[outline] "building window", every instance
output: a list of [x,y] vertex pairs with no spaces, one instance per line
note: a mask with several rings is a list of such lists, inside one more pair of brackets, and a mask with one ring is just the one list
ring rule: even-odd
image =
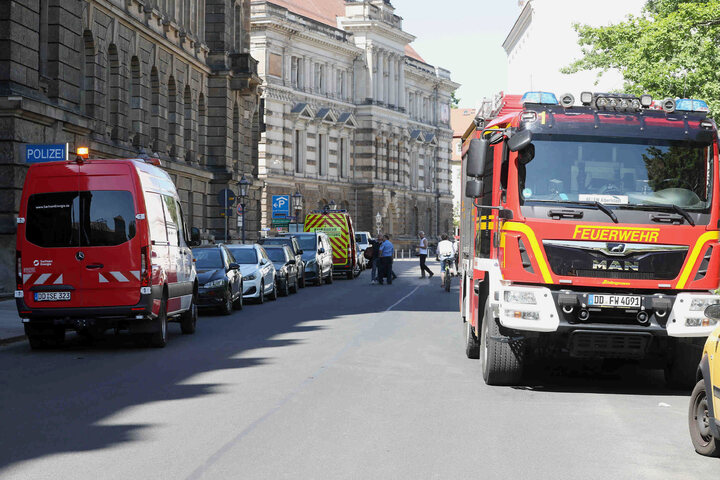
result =
[[348,173],[348,142],[347,138],[341,138],[339,142],[339,153],[338,157],[339,169],[339,177],[347,177]]
[[389,181],[390,179],[391,168],[390,145],[390,141],[386,139],[385,146],[385,179]]
[[304,131],[300,130],[294,130],[294,140],[293,153],[295,168],[295,173],[304,173],[305,153],[305,147],[306,135]]
[[318,172],[319,176],[323,176],[327,175],[327,134],[319,134],[317,137],[317,150]]
[[296,88],[299,88],[299,59],[298,57],[291,57],[291,85]]

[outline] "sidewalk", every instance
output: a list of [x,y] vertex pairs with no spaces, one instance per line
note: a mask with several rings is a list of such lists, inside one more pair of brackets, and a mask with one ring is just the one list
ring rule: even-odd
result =
[[0,301],[0,345],[22,340],[25,338],[23,325],[18,315],[15,300],[13,299]]

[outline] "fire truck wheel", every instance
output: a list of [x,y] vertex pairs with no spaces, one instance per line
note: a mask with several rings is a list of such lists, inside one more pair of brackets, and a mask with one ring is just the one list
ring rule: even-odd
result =
[[705,388],[704,380],[701,379],[695,386],[691,395],[688,420],[691,439],[696,452],[702,455],[715,457],[720,456],[720,439],[714,437],[711,432],[709,422],[713,420],[708,416],[709,401]]
[[502,334],[498,322],[490,311],[488,299],[485,306],[485,314],[483,318],[480,346],[480,355],[484,380],[489,385],[517,385],[522,377],[523,358],[525,346],[524,341],[513,340],[509,337]]
[[184,334],[191,334],[195,333],[196,329],[197,315],[198,315],[195,295],[193,295],[191,302],[190,308],[180,316],[180,320],[181,332]]
[[664,371],[666,384],[669,388],[680,389],[689,391],[693,388],[697,370],[697,366],[700,361],[700,353],[695,351],[692,345],[677,342],[675,350],[675,357],[670,364],[666,366]]
[[149,335],[150,346],[156,348],[162,348],[166,346],[168,338],[167,332],[168,328],[167,313],[167,301],[166,297],[163,297],[158,315],[158,318],[155,320],[157,331]]
[[470,322],[464,322],[465,339],[466,345],[465,349],[467,358],[472,359],[478,359],[479,357],[480,349],[478,340],[474,332]]

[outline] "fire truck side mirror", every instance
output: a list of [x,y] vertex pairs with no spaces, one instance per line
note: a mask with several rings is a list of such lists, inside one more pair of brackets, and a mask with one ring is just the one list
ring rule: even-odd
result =
[[470,179],[466,181],[465,192],[465,196],[469,198],[477,198],[482,196],[482,190],[483,184],[482,180],[474,179]]
[[472,139],[470,143],[467,155],[467,159],[466,174],[471,177],[478,177],[483,175],[489,142],[485,139]]
[[510,151],[516,152],[522,150],[530,145],[532,141],[532,132],[528,130],[523,130],[513,134],[508,141],[507,145]]

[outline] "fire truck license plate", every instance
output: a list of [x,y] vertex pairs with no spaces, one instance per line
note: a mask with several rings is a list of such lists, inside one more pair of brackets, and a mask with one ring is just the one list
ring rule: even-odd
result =
[[589,300],[588,304],[592,306],[626,308],[640,308],[642,305],[642,297],[638,296],[608,295],[599,295],[595,294],[593,295],[589,295]]
[[69,301],[71,298],[71,292],[34,292],[34,299],[36,302],[47,301]]

